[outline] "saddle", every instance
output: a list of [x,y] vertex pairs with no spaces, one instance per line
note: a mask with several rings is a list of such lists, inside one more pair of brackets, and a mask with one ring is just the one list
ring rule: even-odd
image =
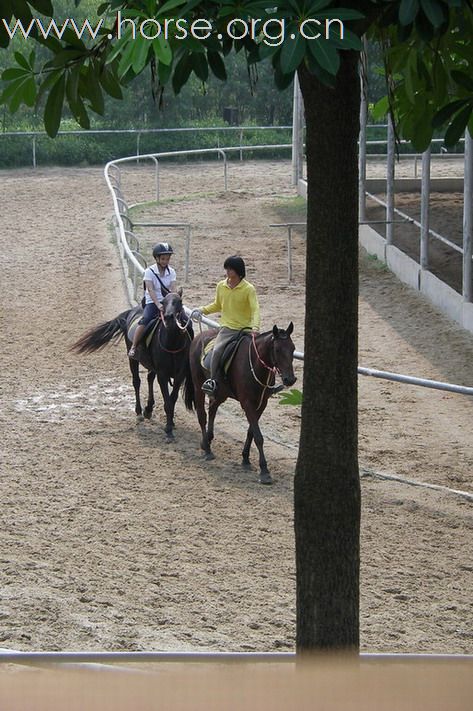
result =
[[[147,347],[150,345],[153,335],[156,330],[160,325],[161,321],[159,316],[154,319],[148,323],[142,337],[141,342],[145,344]],[[134,316],[128,327],[127,336],[131,342],[133,339],[134,333],[142,316],[142,312],[141,312]]]
[[[158,316],[149,322],[146,326],[141,342],[147,347],[149,347],[154,334],[161,325],[162,323],[160,316]],[[142,315],[142,310],[132,318],[126,334],[131,342],[132,340],[137,326]],[[194,332],[192,327],[192,323],[189,318],[186,323],[190,338],[192,340],[194,336]]]
[[[235,354],[241,342],[249,337],[248,333],[239,332],[226,346],[223,352],[220,364],[220,368],[225,375],[227,374],[233,360]],[[215,336],[206,343],[203,349],[201,360],[201,364],[204,370],[210,373],[210,367],[213,349],[216,336]]]

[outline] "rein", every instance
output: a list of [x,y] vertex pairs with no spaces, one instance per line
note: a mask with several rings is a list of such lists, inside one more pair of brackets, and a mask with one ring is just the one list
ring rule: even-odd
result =
[[[280,387],[276,383],[276,374],[280,374],[280,370],[276,365],[270,366],[262,359],[258,351],[256,340],[256,334],[252,333],[252,340],[249,345],[248,352],[250,369],[254,379],[263,388],[257,408],[257,410],[261,407],[265,391],[268,389],[272,390]],[[251,349],[253,345],[259,363],[268,371],[266,383],[262,382],[256,375],[251,356]],[[269,384],[272,376],[274,379],[273,384]]]
[[[158,329],[158,342],[162,350],[166,352],[171,354],[175,354],[183,351],[186,347],[186,341],[183,346],[177,349],[169,349],[165,347],[162,343],[161,336],[161,329]],[[187,328],[187,324],[181,325],[176,314],[174,318],[176,326],[177,326],[181,332],[185,332],[185,333],[191,341],[191,338],[189,332]],[[161,310],[160,315],[160,319],[163,325],[164,329],[168,328],[166,325],[163,312]]]

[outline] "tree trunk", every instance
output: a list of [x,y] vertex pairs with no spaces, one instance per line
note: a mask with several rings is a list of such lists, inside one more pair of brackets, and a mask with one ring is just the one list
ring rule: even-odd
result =
[[297,652],[327,649],[359,650],[359,560],[360,492],[357,451],[358,277],[358,147],[360,90],[357,69],[358,53],[341,51],[341,65],[334,90],[323,85],[303,67],[298,73],[305,106],[306,126],[308,195],[306,280],[305,355],[301,436],[295,479],[295,516],[297,591]]

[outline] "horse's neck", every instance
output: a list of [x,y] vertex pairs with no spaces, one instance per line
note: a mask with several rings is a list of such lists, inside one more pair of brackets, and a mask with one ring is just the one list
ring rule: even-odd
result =
[[174,321],[172,326],[166,328],[162,322],[160,327],[162,343],[166,347],[174,345],[180,341],[182,335],[186,334],[177,327]]
[[[267,366],[273,367],[272,348],[271,350],[272,339],[271,334],[261,334],[255,337],[255,343],[257,350],[258,355],[261,360]],[[258,364],[261,368],[265,368],[264,367],[258,360]]]

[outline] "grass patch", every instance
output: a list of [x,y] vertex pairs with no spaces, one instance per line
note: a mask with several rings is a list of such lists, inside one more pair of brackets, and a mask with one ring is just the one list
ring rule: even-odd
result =
[[288,222],[305,222],[307,215],[307,201],[301,196],[295,196],[293,197],[280,197],[273,201],[270,206],[272,211],[274,211],[281,217],[281,221]]
[[369,264],[379,271],[385,272],[389,272],[389,269],[386,263],[378,258],[376,254],[366,254],[366,259]]
[[157,208],[163,205],[191,201],[198,199],[206,199],[212,197],[214,197],[220,193],[217,192],[200,192],[196,193],[193,193],[186,195],[161,199],[158,201],[147,201],[131,208],[129,211],[131,217],[141,217],[147,210]]

